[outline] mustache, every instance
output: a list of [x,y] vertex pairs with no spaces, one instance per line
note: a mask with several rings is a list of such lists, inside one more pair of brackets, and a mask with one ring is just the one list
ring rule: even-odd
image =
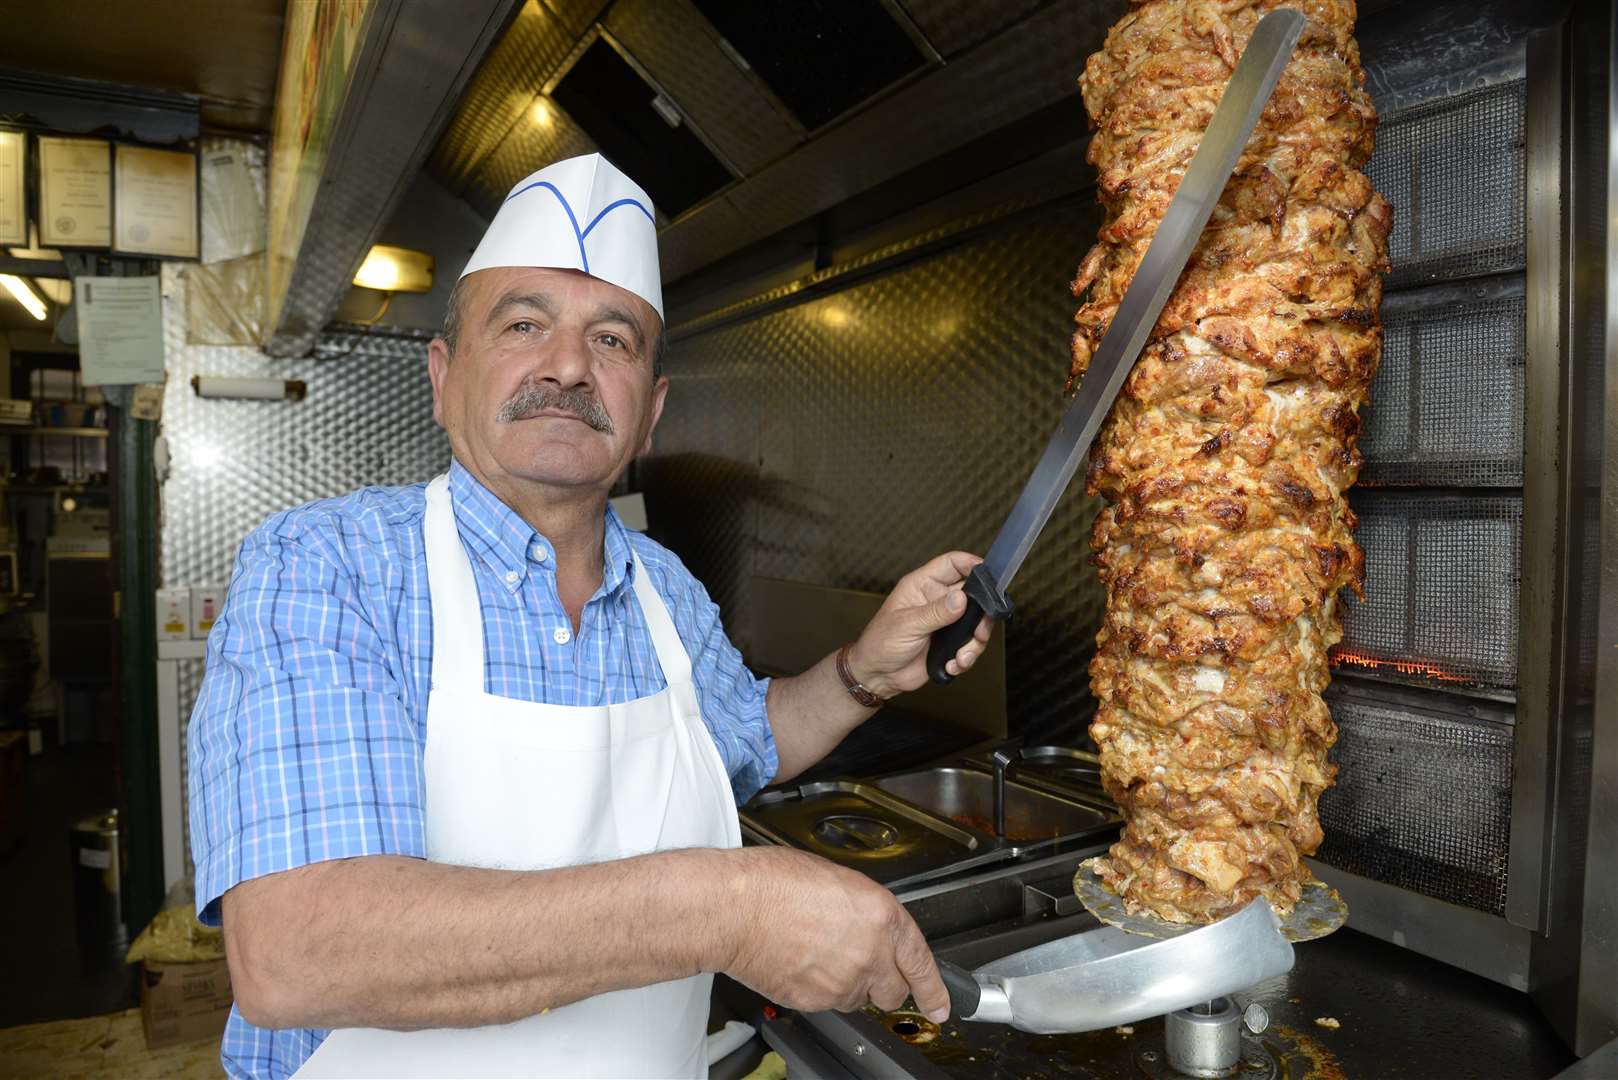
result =
[[525,382],[514,396],[502,405],[496,416],[497,423],[510,423],[519,421],[548,410],[561,410],[572,414],[598,432],[610,435],[616,432],[612,420],[598,400],[586,392],[539,384]]

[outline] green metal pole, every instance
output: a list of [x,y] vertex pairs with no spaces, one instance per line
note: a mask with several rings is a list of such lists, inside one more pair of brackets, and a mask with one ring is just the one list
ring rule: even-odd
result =
[[124,794],[124,812],[120,826],[128,862],[124,886],[124,919],[132,937],[140,932],[160,908],[165,888],[163,864],[160,775],[156,680],[155,578],[156,574],[157,498],[153,454],[157,423],[129,416],[130,388],[121,388],[122,395],[108,394],[116,447],[113,483],[116,501],[116,541],[121,651],[120,678],[122,721],[120,744]]

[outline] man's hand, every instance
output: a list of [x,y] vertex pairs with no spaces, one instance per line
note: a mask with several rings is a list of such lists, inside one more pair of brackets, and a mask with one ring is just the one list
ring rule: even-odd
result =
[[[931,633],[955,622],[965,607],[964,581],[981,559],[965,552],[950,552],[934,559],[900,580],[852,647],[847,661],[854,677],[871,692],[885,699],[920,687],[927,682],[926,657]],[[985,616],[973,636],[945,666],[949,673],[957,676],[970,668],[989,641],[993,621]]]
[[860,1009],[868,1002],[891,1012],[913,995],[918,1009],[940,1024],[949,1018],[950,1002],[930,950],[917,925],[889,891],[860,874],[811,855],[789,849],[759,847],[731,854],[741,865],[734,886],[741,894],[732,908],[741,919],[733,958],[723,971],[779,1004],[803,1011]]

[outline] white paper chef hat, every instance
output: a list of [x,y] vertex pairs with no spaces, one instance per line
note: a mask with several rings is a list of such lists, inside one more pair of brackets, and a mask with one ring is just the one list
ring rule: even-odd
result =
[[525,178],[511,190],[460,276],[492,267],[545,267],[579,270],[640,296],[663,317],[656,230],[651,200],[639,186],[599,153],[562,160]]

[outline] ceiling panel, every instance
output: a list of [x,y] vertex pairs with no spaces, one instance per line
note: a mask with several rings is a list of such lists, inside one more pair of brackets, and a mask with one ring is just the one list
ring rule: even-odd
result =
[[147,0],[135,4],[102,0],[51,0],[44,2],[10,4],[0,34],[0,67],[194,94],[202,98],[201,119],[206,126],[236,130],[269,131],[281,43],[285,0]]
[[896,0],[946,61],[1053,0],[997,0],[993,3],[985,3],[981,0]]
[[692,120],[711,144],[745,175],[792,149],[802,138],[802,131],[753,74],[740,69],[720,47],[713,29],[688,0],[620,0],[607,14],[606,25],[619,42]]
[[1086,57],[1099,46],[1122,6],[1121,0],[1073,0],[1048,7],[994,39],[843,122],[726,192],[744,225],[734,229],[731,216],[702,206],[664,230],[663,269],[665,281],[676,281],[716,255],[728,254],[965,143],[1068,96],[1078,110],[1077,78]]

